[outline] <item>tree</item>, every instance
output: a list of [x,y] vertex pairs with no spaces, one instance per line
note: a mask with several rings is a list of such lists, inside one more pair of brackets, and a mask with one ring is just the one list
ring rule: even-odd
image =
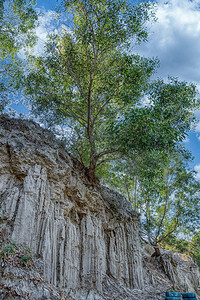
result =
[[[166,87],[165,95],[162,81],[158,81],[160,96],[156,94],[155,88],[149,86],[151,76],[154,72],[157,65],[157,60],[144,58],[130,53],[133,45],[132,41],[139,42],[147,40],[147,32],[145,28],[145,23],[152,18],[152,3],[146,2],[137,5],[125,0],[108,0],[82,1],[71,0],[65,2],[65,10],[69,10],[73,20],[71,28],[64,27],[62,33],[51,35],[46,46],[46,53],[41,57],[30,57],[28,71],[26,70],[22,82],[25,83],[24,93],[30,97],[34,113],[41,115],[51,124],[58,124],[70,127],[70,131],[72,139],[69,144],[71,152],[88,168],[88,176],[91,181],[95,181],[95,172],[97,168],[109,160],[115,160],[119,155],[126,155],[145,148],[166,147],[173,145],[184,136],[191,123],[192,119],[187,112],[198,106],[195,99],[196,93],[193,85],[172,80]],[[139,107],[145,94],[148,94],[152,102],[151,106]],[[183,127],[179,127],[173,116],[173,107],[177,108]],[[164,100],[166,109],[166,114],[161,113]],[[150,126],[146,127],[146,117]],[[168,120],[168,113],[172,116]],[[156,118],[160,118],[158,123]],[[160,133],[155,135],[155,131]],[[169,98],[166,102],[165,97]]]
[[65,1],[65,9],[69,9],[73,17],[73,22],[72,32],[67,29],[63,30],[62,34],[51,36],[46,47],[46,53],[43,57],[32,59],[32,66],[26,80],[25,92],[32,97],[34,112],[45,112],[45,118],[56,123],[66,124],[72,128],[73,136],[73,151],[88,169],[89,179],[94,180],[94,173],[97,166],[110,156],[117,152],[116,146],[111,148],[107,128],[111,120],[115,120],[117,114],[122,114],[127,108],[137,103],[145,88],[150,76],[153,72],[156,64],[154,60],[142,58],[136,55],[129,55],[125,52],[125,48],[130,48],[130,38],[134,38],[139,42],[148,38],[144,23],[148,20],[151,6],[148,2],[136,6],[124,1],[95,0],[97,1]]
[[[149,59],[133,54],[133,45],[147,40],[146,22],[152,20],[154,16],[151,2],[137,4],[127,0],[63,0],[64,12],[58,20],[62,29],[56,34],[51,34],[46,44],[46,50],[44,54],[36,57],[29,55],[25,61],[23,75],[17,64],[15,53],[30,41],[29,33],[34,24],[37,17],[30,6],[31,2],[19,0],[12,0],[8,2],[15,18],[7,20],[4,13],[6,6],[1,6],[2,38],[6,44],[2,47],[1,56],[4,60],[3,75],[9,68],[14,83],[12,87],[22,89],[23,94],[31,100],[33,112],[41,117],[50,125],[59,125],[68,130],[68,148],[79,160],[85,168],[91,181],[95,182],[95,173],[102,174],[105,179],[110,173],[109,167],[118,171],[111,177],[114,181],[127,196],[129,200],[134,202],[134,208],[141,212],[143,225],[146,230],[150,242],[157,250],[157,245],[186,224],[191,227],[198,218],[198,184],[195,180],[192,172],[186,168],[184,151],[180,151],[180,145],[194,122],[194,116],[192,112],[199,107],[199,102],[196,98],[196,88],[193,84],[180,81],[176,78],[170,78],[167,83],[160,79],[151,82],[151,77],[159,63],[156,59]],[[1,84],[3,91],[7,92],[10,85],[10,78],[4,77]],[[21,33],[17,36],[11,25],[13,20],[15,29]],[[64,21],[64,17],[72,21],[70,27]],[[9,64],[10,57],[14,60],[14,64]],[[27,38],[20,38],[18,43],[16,39],[23,36]],[[145,105],[144,99],[148,100]]]
[[150,242],[154,247],[159,255],[158,247],[157,246],[172,233],[176,233],[183,232],[187,229],[191,231],[199,225],[199,189],[200,185],[198,181],[195,180],[193,172],[186,169],[183,160],[180,155],[176,155],[170,158],[168,164],[161,169],[158,176],[152,178],[150,182],[146,181],[142,190],[142,196],[145,200],[145,216],[143,220],[143,225],[146,230]]
[[[127,156],[115,161],[110,163],[109,167],[107,167],[101,171],[102,175],[102,182],[110,187],[114,188],[127,198],[129,202],[131,202],[134,210],[141,214],[145,209],[144,204],[145,199],[143,198],[142,191],[144,187],[145,182],[147,182],[149,187],[151,187],[151,182],[154,183],[153,177],[158,177],[162,169],[167,165],[167,161],[169,158],[169,152],[154,149],[152,150],[146,150],[127,155]],[[148,192],[151,194],[151,191]]]
[[194,260],[198,265],[200,268],[200,231],[198,230],[194,233],[193,238],[190,244],[189,245],[189,253],[192,257]]
[[122,162],[115,163],[114,170],[110,167],[108,171],[106,183],[117,187],[120,192],[133,204],[133,208],[141,214],[141,220],[143,231],[142,235],[155,249],[155,255],[160,256],[159,245],[164,243],[174,234],[185,234],[192,233],[199,228],[200,221],[199,217],[200,215],[199,192],[200,184],[195,178],[194,171],[188,169],[187,164],[190,158],[190,153],[179,147],[176,151],[170,152],[155,150],[150,150],[128,158]]
[[21,63],[17,56],[17,53],[27,46],[32,46],[36,40],[34,35],[33,30],[37,23],[38,16],[36,12],[33,7],[36,1],[30,0],[1,0],[0,3],[0,70],[0,112],[3,111],[6,105],[9,102],[13,92],[15,91],[12,85],[14,77],[18,75]]

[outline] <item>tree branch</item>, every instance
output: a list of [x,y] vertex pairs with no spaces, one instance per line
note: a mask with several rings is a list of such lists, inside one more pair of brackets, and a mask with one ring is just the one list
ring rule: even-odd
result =
[[173,229],[164,236],[160,238],[157,242],[157,245],[159,243],[171,234],[176,230],[178,223],[178,217],[177,219]]
[[97,159],[99,159],[105,155],[110,154],[116,153],[120,151],[117,150],[106,150],[101,152],[97,155]]
[[106,158],[100,161],[96,166],[97,167],[101,165],[103,163],[108,162],[114,160],[120,159],[122,157],[113,157],[115,158],[111,157],[110,158]]

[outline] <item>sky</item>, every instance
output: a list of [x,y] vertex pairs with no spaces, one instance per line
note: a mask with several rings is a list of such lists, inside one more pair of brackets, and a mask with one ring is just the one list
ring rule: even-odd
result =
[[[156,75],[167,80],[168,76],[174,76],[186,81],[195,83],[200,91],[200,0],[172,0],[168,1],[158,0],[157,5],[157,22],[149,26],[150,33],[148,42],[139,46],[137,50],[139,54],[148,57],[158,57],[160,61],[160,67]],[[198,122],[195,130],[190,132],[185,142],[185,147],[192,152],[194,159],[193,163],[191,165],[197,172],[197,178],[200,179],[200,111],[195,113]]]
[[[169,0],[171,1],[157,0],[156,9],[157,22],[148,25],[149,35],[149,41],[136,47],[132,50],[143,56],[150,57],[158,57],[160,61],[160,67],[156,75],[167,80],[168,76],[174,76],[186,81],[195,83],[200,90],[200,0]],[[37,30],[37,34],[39,38],[39,44],[35,51],[40,51],[48,33],[53,30],[51,22],[54,9],[60,0],[38,0],[36,7],[42,11],[43,15],[40,19],[40,25]],[[197,172],[197,178],[200,179],[200,111],[195,113],[198,121],[196,128],[190,133],[185,141],[186,148],[191,151],[195,161],[191,165]]]

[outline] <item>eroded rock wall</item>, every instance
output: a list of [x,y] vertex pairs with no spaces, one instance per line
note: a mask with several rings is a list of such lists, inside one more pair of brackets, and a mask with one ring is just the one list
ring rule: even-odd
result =
[[32,122],[12,119],[1,117],[0,122],[0,212],[1,228],[10,239],[31,249],[34,254],[43,260],[43,273],[46,281],[58,287],[76,291],[81,288],[86,290],[93,289],[102,294],[104,281],[114,280],[124,287],[142,289],[144,285],[141,250],[139,234],[139,218],[126,200],[110,190],[105,188],[96,188],[89,183],[83,172],[80,171],[61,145],[54,138],[52,134]]
[[182,291],[193,291],[198,292],[200,283],[200,275],[197,266],[191,261],[177,260],[173,253],[163,252],[159,261],[152,258],[153,248],[148,245],[141,245],[139,233],[140,226],[139,217],[132,209],[130,203],[117,193],[107,188],[90,184],[84,171],[79,165],[65,150],[61,143],[57,141],[51,133],[33,122],[0,117],[0,251],[6,241],[13,241],[22,247],[29,248],[35,258],[33,266],[22,267],[14,261],[15,254],[10,256],[10,264],[6,265],[0,254],[0,299],[56,299],[79,300],[154,300],[164,300],[164,292],[173,288]]

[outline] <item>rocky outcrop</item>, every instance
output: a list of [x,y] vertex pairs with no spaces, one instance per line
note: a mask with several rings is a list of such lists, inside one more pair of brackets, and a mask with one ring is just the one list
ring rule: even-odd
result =
[[[0,220],[1,246],[4,247],[5,243],[14,242],[21,247],[30,249],[36,263],[26,268],[21,268],[17,265],[5,264],[5,260],[2,256],[0,270],[2,291],[12,291],[13,298],[4,298],[6,299],[66,299],[92,299],[122,299],[162,299],[161,295],[166,288],[172,286],[167,275],[160,279],[153,275],[147,263],[143,262],[139,232],[139,216],[132,209],[130,204],[123,197],[107,188],[91,185],[87,178],[74,159],[67,154],[61,143],[57,141],[49,131],[43,129],[34,122],[11,119],[4,116],[0,118]],[[157,285],[157,296],[155,291]]]
[[130,204],[124,199],[118,199],[116,194],[105,188],[97,189],[90,184],[84,174],[74,166],[72,160],[61,145],[54,138],[52,134],[32,122],[3,118],[0,121],[0,207],[1,229],[6,231],[8,238],[22,245],[31,249],[35,256],[42,258],[44,279],[48,282],[69,292],[76,293],[81,289],[86,290],[94,290],[103,295],[103,284],[107,279],[117,281],[119,285],[132,289],[135,288],[142,289],[144,285],[140,240],[138,232],[139,220],[138,215],[132,211]]
[[171,251],[162,250],[162,254],[161,259],[162,259],[162,263],[165,273],[173,284],[174,286],[183,291],[197,292],[198,294],[200,291],[200,275],[198,266],[192,261],[191,257],[178,253]]
[[[159,258],[151,257],[154,252],[154,248],[147,243],[143,243],[142,247],[143,251],[143,270],[144,272],[146,291],[149,290],[149,293],[152,293],[152,286],[157,289],[158,294],[163,292],[167,290],[175,290],[181,292],[194,292],[200,295],[200,274],[198,266],[192,261],[191,257],[175,252],[167,250],[160,249],[161,255]],[[149,299],[148,297],[145,299]]]

